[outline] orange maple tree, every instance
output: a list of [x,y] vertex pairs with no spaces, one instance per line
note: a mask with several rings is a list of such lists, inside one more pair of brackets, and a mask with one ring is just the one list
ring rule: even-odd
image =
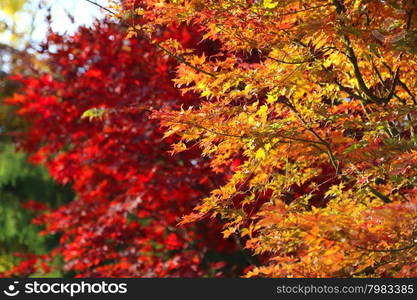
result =
[[[416,220],[417,196],[416,82],[417,4],[412,0],[291,0],[287,1],[267,0],[166,0],[129,0],[119,6],[115,2],[111,7],[119,18],[130,26],[129,39],[146,38],[164,53],[173,56],[180,62],[175,82],[183,93],[195,93],[206,99],[200,105],[182,110],[160,109],[152,115],[161,120],[167,136],[175,134],[182,138],[173,147],[173,152],[181,152],[198,142],[204,156],[210,158],[212,170],[219,172],[231,165],[233,172],[226,184],[215,190],[196,207],[193,213],[184,217],[182,223],[193,222],[206,217],[216,217],[224,221],[224,238],[236,233],[246,240],[246,246],[254,255],[263,254],[270,258],[266,263],[249,271],[245,276],[290,277],[344,277],[359,276],[417,277],[417,224]],[[153,38],[155,33],[172,24],[187,24],[202,32],[204,40],[215,42],[218,46],[215,56],[187,48],[176,39],[158,40]]]

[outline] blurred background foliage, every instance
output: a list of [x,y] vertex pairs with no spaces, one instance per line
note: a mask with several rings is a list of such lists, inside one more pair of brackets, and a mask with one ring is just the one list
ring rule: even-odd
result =
[[[49,208],[56,207],[71,200],[73,196],[70,188],[59,186],[51,179],[44,168],[30,164],[27,159],[27,155],[16,150],[13,140],[13,134],[25,129],[25,122],[18,118],[11,107],[4,104],[4,100],[15,92],[19,85],[9,77],[16,73],[30,75],[37,58],[30,50],[30,37],[34,27],[35,11],[33,5],[29,5],[32,0],[0,0],[0,7],[0,229],[0,273],[7,271],[21,259],[19,255],[28,253],[39,254],[46,253],[56,246],[58,242],[58,237],[45,237],[40,235],[41,228],[31,223],[32,219],[41,211]],[[59,272],[49,275],[51,276],[62,276]],[[22,22],[26,26],[19,26]],[[32,18],[28,23],[27,18]],[[21,22],[24,16],[25,21]]]

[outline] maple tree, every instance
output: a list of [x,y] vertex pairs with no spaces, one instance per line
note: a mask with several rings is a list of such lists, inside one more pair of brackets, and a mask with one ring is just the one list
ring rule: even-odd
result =
[[[236,0],[205,1],[197,0],[125,0],[112,2],[108,10],[121,24],[98,23],[93,31],[84,27],[73,38],[50,34],[47,45],[49,71],[41,77],[21,78],[25,89],[9,100],[33,125],[21,138],[21,148],[33,152],[32,161],[44,163],[60,183],[72,183],[78,199],[37,219],[37,223],[46,225],[46,233],[62,233],[60,246],[52,255],[59,253],[63,256],[66,270],[80,276],[238,276],[246,264],[225,253],[244,251],[229,240],[242,241],[262,263],[243,272],[248,277],[412,277],[417,275],[416,246],[417,172],[416,129],[416,2],[411,0],[316,0],[312,1]],[[34,257],[10,273],[23,272],[37,263]],[[227,240],[222,241],[216,234],[220,229]],[[120,26],[128,26],[127,38]],[[223,229],[215,223],[221,219]],[[177,227],[180,215],[185,215]]]
[[[413,0],[316,0],[312,1],[236,0],[205,1],[197,0],[127,0],[121,7],[117,1],[113,1],[114,16],[130,25],[130,40],[145,38],[153,42],[155,47],[177,59],[180,63],[174,81],[184,94],[195,93],[206,99],[198,105],[175,109],[171,107],[154,109],[153,118],[161,120],[168,142],[174,135],[182,138],[172,146],[175,152],[186,154],[198,144],[213,170],[220,173],[231,167],[233,173],[224,184],[215,189],[196,206],[194,212],[183,218],[182,224],[215,217],[224,220],[224,238],[236,233],[247,239],[246,247],[255,253],[270,256],[268,261],[248,272],[245,276],[296,277],[315,277],[384,276],[411,277],[417,275],[416,246],[417,172],[416,105],[416,75],[417,5]],[[178,26],[187,24],[203,33],[203,40],[219,44],[217,53],[200,52],[174,37],[159,40],[153,36],[168,26]]]
[[[234,240],[224,241],[216,221],[208,221],[185,227],[176,227],[182,215],[189,213],[199,198],[207,196],[209,191],[223,182],[228,173],[218,175],[211,173],[208,162],[197,147],[181,155],[173,156],[169,152],[170,146],[177,138],[162,140],[163,134],[158,121],[149,119],[150,107],[169,107],[174,109],[198,104],[200,99],[193,95],[181,96],[171,81],[177,61],[167,56],[161,56],[146,39],[126,40],[126,27],[107,21],[97,21],[93,28],[82,27],[72,36],[63,36],[50,32],[42,47],[47,69],[40,70],[38,76],[15,76],[24,87],[7,102],[18,108],[17,114],[30,123],[28,130],[16,135],[20,149],[32,153],[31,162],[46,165],[55,180],[62,184],[71,184],[77,198],[57,209],[50,209],[34,220],[35,224],[45,227],[44,234],[59,234],[60,245],[47,256],[32,256],[8,272],[5,276],[28,275],[39,270],[39,266],[49,265],[55,255],[62,255],[64,275],[80,277],[166,277],[237,276],[247,265],[244,252]],[[159,38],[174,38],[191,46],[197,44],[199,36],[183,26],[169,28],[159,33]],[[201,49],[207,46],[200,44]]]

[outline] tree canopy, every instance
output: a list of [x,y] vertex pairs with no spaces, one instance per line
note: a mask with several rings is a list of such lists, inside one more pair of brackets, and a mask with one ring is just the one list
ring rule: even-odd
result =
[[[33,125],[20,141],[21,147],[34,153],[32,160],[45,164],[60,183],[71,183],[78,196],[76,200],[38,219],[46,228],[47,233],[62,233],[61,244],[57,251],[65,257],[66,268],[81,276],[206,276],[289,277],[415,277],[417,273],[416,249],[417,171],[416,77],[417,5],[413,0],[292,0],[286,1],[254,0],[124,0],[111,2],[105,10],[114,19],[96,25],[94,29],[83,28],[74,36],[64,37],[51,33],[43,48],[48,50],[50,70],[37,77],[20,78],[25,88],[8,101]],[[221,230],[224,241],[216,235]]]
[[[143,1],[128,1],[117,12],[130,23],[131,38],[152,38],[155,45],[180,60],[175,83],[184,93],[193,92],[206,99],[198,106],[180,110],[167,109],[155,111],[153,117],[161,119],[166,131],[165,136],[178,135],[182,138],[173,148],[175,152],[182,152],[197,143],[216,172],[239,161],[227,183],[212,191],[182,222],[187,223],[203,218],[219,216],[226,222],[223,233],[226,238],[234,233],[247,238],[246,246],[256,254],[262,253],[270,255],[270,262],[246,274],[279,277],[292,276],[315,277],[350,276],[412,276],[416,271],[416,127],[416,9],[415,1],[344,0],[290,1],[202,1],[198,0],[172,1],[147,0]],[[204,33],[203,40],[217,42],[219,51],[216,55],[198,52],[176,40],[157,41],[152,37],[159,29],[173,24],[189,24]]]

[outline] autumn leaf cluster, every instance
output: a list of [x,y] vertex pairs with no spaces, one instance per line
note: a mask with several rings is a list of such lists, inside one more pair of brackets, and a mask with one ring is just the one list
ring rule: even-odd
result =
[[[110,2],[106,12],[118,26],[102,25],[91,31],[84,29],[69,39],[51,34],[48,41],[60,50],[50,53],[51,71],[40,78],[21,79],[25,90],[10,100],[33,125],[21,140],[21,147],[36,154],[32,158],[47,165],[56,179],[64,183],[72,183],[79,198],[60,209],[42,216],[37,222],[46,225],[46,233],[62,233],[60,252],[64,257],[67,269],[81,276],[230,276],[266,277],[417,277],[417,123],[416,94],[417,4],[411,0],[291,0],[287,1],[269,0],[127,0]],[[229,254],[234,251],[243,255],[247,263],[237,263]]]
[[[127,2],[117,11],[127,22],[136,21],[139,25],[130,27],[130,38],[148,38],[158,47],[180,61],[174,83],[185,94],[194,93],[205,99],[200,105],[179,110],[159,109],[154,111],[153,117],[161,120],[166,137],[177,135],[182,139],[172,147],[177,154],[198,144],[214,171],[221,173],[225,168],[232,167],[233,173],[224,185],[212,190],[195,208],[194,213],[183,218],[182,223],[190,223],[206,217],[224,219],[224,238],[237,234],[246,239],[246,247],[254,253],[270,256],[268,262],[250,272],[246,276],[290,277],[415,276],[416,268],[417,151],[416,126],[416,41],[417,7],[414,1],[405,0],[385,1],[374,0],[258,1],[144,0]],[[203,33],[202,40],[215,43],[217,52],[211,55],[189,47],[174,39],[159,40],[151,38],[158,30],[174,24],[187,24]]]

